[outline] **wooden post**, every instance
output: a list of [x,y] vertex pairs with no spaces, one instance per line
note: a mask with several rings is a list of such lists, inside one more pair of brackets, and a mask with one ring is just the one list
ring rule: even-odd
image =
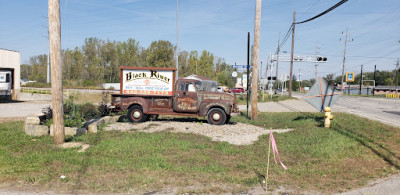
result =
[[289,90],[289,97],[292,97],[292,85],[293,69],[293,61],[294,49],[294,45],[295,29],[295,17],[296,13],[294,10],[293,14],[293,18],[292,31],[292,36],[291,53],[291,58],[290,69],[290,73]]
[[62,73],[61,50],[61,35],[60,12],[60,4],[59,0],[48,0],[48,7],[49,29],[50,53],[51,66],[52,96],[53,118],[54,142],[56,144],[61,144],[65,142],[64,124],[63,115],[63,103],[62,80]]
[[259,45],[260,24],[261,20],[261,0],[256,0],[256,13],[255,17],[254,38],[254,42],[252,64],[253,64],[252,79],[251,101],[252,108],[251,111],[251,117],[253,120],[257,118],[257,102],[258,82],[257,84],[258,76],[258,65]]

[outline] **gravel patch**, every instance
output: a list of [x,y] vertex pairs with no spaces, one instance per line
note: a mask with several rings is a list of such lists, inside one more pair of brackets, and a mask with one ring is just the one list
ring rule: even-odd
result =
[[[134,130],[137,131],[150,133],[163,131],[167,131],[179,133],[191,133],[206,136],[212,138],[213,141],[227,142],[231,144],[238,145],[249,145],[258,140],[259,135],[268,134],[269,130],[259,127],[252,125],[245,124],[241,123],[237,123],[218,126],[206,123],[192,122],[178,122],[156,121],[150,121],[148,122],[140,123],[136,124],[126,123],[117,123],[111,124],[104,128],[105,131],[130,131]],[[293,129],[273,129],[272,132],[282,133],[287,132]]]

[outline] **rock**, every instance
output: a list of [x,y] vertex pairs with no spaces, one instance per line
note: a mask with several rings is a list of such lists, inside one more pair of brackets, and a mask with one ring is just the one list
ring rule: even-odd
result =
[[40,125],[40,121],[39,117],[35,116],[30,116],[26,118],[25,123],[25,124],[36,125]]
[[103,120],[105,124],[111,123],[115,123],[116,121],[114,117],[110,116],[106,116],[101,119]]
[[25,132],[27,135],[36,136],[44,136],[49,134],[49,128],[45,125],[26,124],[25,125]]
[[76,135],[82,135],[88,132],[85,128],[78,128],[76,132]]
[[76,127],[64,127],[64,131],[66,136],[69,135],[69,136],[73,136],[77,134],[77,132],[78,128]]
[[[71,127],[64,127],[65,136],[70,136],[81,135],[87,133],[87,130],[85,128]],[[53,123],[50,127],[50,136],[54,136]]]
[[88,132],[93,133],[97,133],[98,128],[97,127],[97,123],[93,123],[89,125],[88,126]]

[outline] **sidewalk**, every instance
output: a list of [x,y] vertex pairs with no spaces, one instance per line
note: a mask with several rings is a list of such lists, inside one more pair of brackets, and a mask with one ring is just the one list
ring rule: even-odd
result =
[[[319,112],[318,110],[302,99],[289,99],[291,100],[287,100],[278,102],[262,102],[257,104],[258,111],[263,112]],[[247,109],[247,105],[239,105],[239,110],[244,111]],[[251,106],[249,104],[249,111],[251,110]]]

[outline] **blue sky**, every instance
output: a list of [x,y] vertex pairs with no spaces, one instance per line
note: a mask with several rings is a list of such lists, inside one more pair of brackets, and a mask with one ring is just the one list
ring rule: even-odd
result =
[[[393,70],[397,59],[400,55],[400,2],[391,0],[349,0],[346,4],[313,21],[296,26],[295,39],[295,54],[311,55],[316,52],[329,58],[327,63],[318,65],[319,77],[333,72],[336,76],[341,75],[344,45],[342,32],[349,28],[350,39],[355,39],[347,45],[346,71],[360,72],[360,66],[364,64],[364,71],[373,71],[374,65],[380,70]],[[133,38],[139,42],[141,46],[148,47],[152,41],[161,40],[167,40],[176,45],[176,0],[61,0],[62,40],[62,49],[81,47],[86,37],[97,37],[101,39],[122,41]],[[247,58],[246,54],[247,46],[247,32],[254,33],[255,0],[179,0],[179,49],[189,51],[194,50],[201,51],[205,49],[220,57],[225,59],[228,64],[245,64]],[[47,28],[47,0],[16,0],[12,1],[0,0],[0,48],[15,50],[21,52],[21,63],[26,63],[31,56],[48,53]],[[284,36],[291,24],[294,10],[297,12],[296,21],[303,21],[325,10],[340,1],[338,0],[263,0],[262,5],[262,13],[260,37],[260,61],[263,61],[264,69],[269,54],[276,51],[279,33]],[[314,63],[294,63],[294,70],[297,74],[301,68],[302,78],[313,78],[315,74]],[[289,72],[289,62],[280,62],[279,67],[279,72]],[[291,37],[281,50],[290,53]]]

